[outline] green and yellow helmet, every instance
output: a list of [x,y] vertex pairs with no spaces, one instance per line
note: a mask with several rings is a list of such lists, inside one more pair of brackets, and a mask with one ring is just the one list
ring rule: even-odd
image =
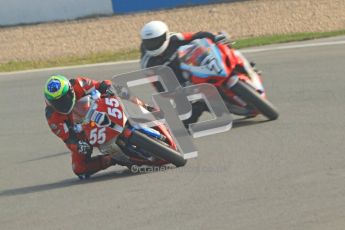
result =
[[47,81],[44,88],[44,95],[47,102],[50,105],[58,112],[64,114],[69,114],[72,110],[75,104],[76,98],[75,93],[72,86],[67,78],[61,75],[54,75],[56,76],[51,76]]

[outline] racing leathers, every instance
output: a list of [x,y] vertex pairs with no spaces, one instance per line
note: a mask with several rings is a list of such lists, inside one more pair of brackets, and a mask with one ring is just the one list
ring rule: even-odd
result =
[[[73,112],[67,115],[59,113],[51,106],[47,104],[45,110],[45,115],[51,131],[61,139],[62,139],[71,152],[72,156],[72,168],[75,174],[82,179],[88,178],[90,175],[115,164],[109,155],[102,155],[91,157],[92,147],[82,135],[75,132],[74,129]],[[77,78],[69,80],[74,90],[75,94],[77,100],[91,93],[96,89],[102,94],[107,93],[108,89],[111,85],[111,81],[107,80],[100,82],[84,77],[77,77]]]
[[[169,66],[174,72],[179,82],[183,86],[189,81],[183,77],[182,71],[180,67],[180,61],[178,56],[177,51],[181,46],[186,45],[195,39],[208,38],[215,42],[217,36],[209,32],[199,32],[195,33],[169,33],[170,39],[169,44],[165,51],[160,55],[156,56],[152,56],[147,53],[142,43],[141,45],[141,68],[147,68],[155,66],[164,65]],[[203,101],[198,101],[193,103],[192,116],[186,120],[183,121],[186,126],[190,123],[195,123],[201,115],[203,111],[207,111],[208,109],[206,105]],[[164,91],[163,87],[159,82],[155,82],[154,85],[158,92]]]

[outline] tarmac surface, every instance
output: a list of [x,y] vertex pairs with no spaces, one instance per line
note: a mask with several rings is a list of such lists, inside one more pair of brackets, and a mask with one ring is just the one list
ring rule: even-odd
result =
[[264,82],[269,100],[279,109],[280,117],[277,121],[266,122],[263,116],[246,120],[236,119],[232,131],[195,139],[195,144],[199,152],[199,157],[191,160],[182,168],[150,173],[132,174],[125,168],[116,166],[99,173],[87,181],[80,181],[72,172],[69,153],[63,143],[50,132],[44,116],[43,85],[49,75],[57,73],[71,77],[80,74],[97,79],[109,79],[113,75],[138,69],[138,63],[30,71],[0,75],[0,215],[0,229],[129,229],[192,229],[285,230],[300,229],[345,230],[345,82],[345,44],[335,44],[283,49],[274,49],[274,47],[337,41],[345,41],[345,36],[306,42],[269,46],[267,50],[256,52],[245,52],[248,58],[257,62],[258,68],[264,71]]

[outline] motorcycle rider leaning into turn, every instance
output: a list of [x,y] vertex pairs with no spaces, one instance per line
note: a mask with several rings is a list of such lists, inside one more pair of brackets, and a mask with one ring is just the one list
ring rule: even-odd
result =
[[[223,33],[219,33],[218,35],[208,32],[201,31],[196,33],[185,32],[181,33],[170,32],[167,25],[161,21],[151,21],[144,25],[140,33],[142,43],[140,47],[141,53],[141,68],[147,68],[160,65],[167,65],[173,70],[179,82],[180,82],[183,87],[189,81],[183,75],[182,71],[180,68],[180,61],[177,54],[177,50],[182,46],[187,44],[196,39],[207,38],[216,43],[222,43],[232,45],[227,35]],[[203,101],[198,101],[191,104],[193,105],[192,116],[188,119],[184,121],[185,125],[197,122],[203,111],[208,111],[207,107]],[[159,82],[153,84],[158,92],[165,91]]]
[[46,103],[45,114],[48,124],[52,132],[64,142],[71,152],[72,160],[72,167],[75,174],[81,179],[86,179],[91,175],[110,166],[117,164],[109,155],[102,155],[91,157],[93,148],[75,129],[72,112],[76,102],[81,98],[89,94],[93,97],[99,97],[99,92],[103,95],[113,94],[110,90],[111,82],[107,80],[100,82],[84,77],[78,77],[69,80],[65,77],[60,75],[52,76],[47,80],[44,89],[44,94]]

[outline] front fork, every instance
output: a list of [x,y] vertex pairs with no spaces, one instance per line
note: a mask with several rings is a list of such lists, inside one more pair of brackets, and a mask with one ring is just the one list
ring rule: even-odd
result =
[[249,116],[254,116],[258,114],[258,113],[254,107],[246,102],[247,101],[242,100],[241,95],[237,95],[232,91],[232,87],[239,81],[243,81],[253,88],[263,97],[265,97],[265,92],[260,75],[254,70],[252,66],[244,56],[240,52],[236,50],[235,54],[241,64],[240,67],[240,71],[234,71],[233,75],[228,78],[228,79],[219,90],[223,98],[226,102],[228,109],[233,113],[238,115]]
[[236,95],[231,89],[240,79],[238,75],[232,75],[225,83],[225,84],[218,88],[218,90],[230,112],[237,115],[242,115],[246,116],[247,115],[252,114],[252,108],[245,101],[241,99],[240,95]]
[[264,97],[266,97],[265,93],[265,89],[264,89],[261,77],[254,69],[250,63],[244,56],[240,51],[236,50],[235,49],[234,53],[236,57],[240,60],[241,60],[242,66],[245,72],[245,73],[242,74],[245,76],[240,76],[240,79],[244,81],[251,86]]

